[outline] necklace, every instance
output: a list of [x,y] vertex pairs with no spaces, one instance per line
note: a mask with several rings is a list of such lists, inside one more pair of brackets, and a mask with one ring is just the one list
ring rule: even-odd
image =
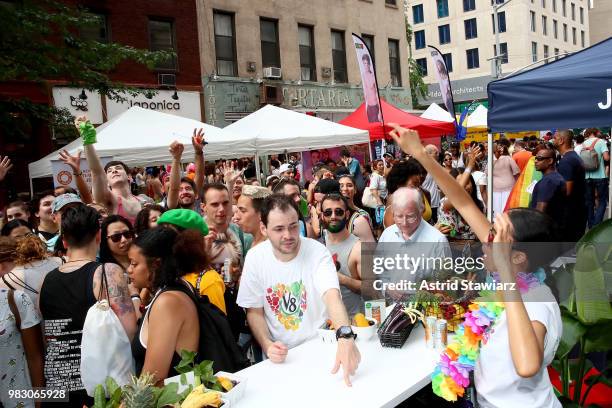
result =
[[[498,300],[494,291],[480,291],[477,299],[469,305],[469,310],[464,314],[465,321],[461,324],[456,332],[454,341],[447,346],[440,356],[440,360],[432,374],[432,388],[435,394],[449,401],[457,401],[458,396],[463,396],[465,389],[470,386],[470,373],[474,370],[482,345],[486,343],[491,335],[493,326],[505,309],[504,303]],[[516,283],[522,295],[531,289],[542,285],[546,276],[542,268],[531,274],[519,273],[516,277]],[[499,282],[499,277],[495,274],[487,278],[488,282]]]
[[65,264],[80,262],[85,261],[93,262],[94,260],[87,258],[83,258],[85,259],[81,259],[71,260],[64,263]]

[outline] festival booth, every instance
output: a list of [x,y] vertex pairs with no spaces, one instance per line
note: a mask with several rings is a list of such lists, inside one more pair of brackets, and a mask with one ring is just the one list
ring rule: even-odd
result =
[[[426,139],[437,138],[439,143],[439,137],[448,134],[455,134],[455,127],[453,122],[449,122],[429,119],[410,114],[390,104],[381,98],[380,102],[385,123],[396,123],[406,128],[417,130],[422,139]],[[372,141],[386,138],[387,134],[390,129],[388,126],[383,127],[382,123],[378,122],[371,123],[368,121],[365,104],[361,104],[355,111],[340,122],[344,125],[366,130],[368,131]]]
[[[316,117],[270,105],[266,106],[222,129],[233,134],[237,134],[254,139],[254,150],[251,155],[261,156],[289,152],[311,152],[303,155],[302,166],[305,175],[310,175],[309,169],[312,165],[312,157],[316,151],[320,158],[324,155],[329,158],[337,159],[340,147],[349,146],[361,162],[364,157],[363,151],[368,149],[357,149],[356,145],[367,143],[369,139],[366,131],[347,126]],[[255,165],[259,165],[258,159]]]
[[421,118],[439,121],[444,122],[454,122],[452,115],[435,103],[433,103],[421,114]]
[[[552,129],[609,126],[612,122],[612,71],[610,67],[612,60],[612,37],[588,48],[546,65],[492,82],[488,85],[489,111],[488,124],[491,132],[516,131],[531,129]],[[530,182],[517,183],[517,188],[522,190],[511,193],[515,198],[512,205],[526,202],[526,189],[534,182],[532,177]]]
[[[228,131],[191,119],[142,108],[135,106],[107,122],[97,128],[97,142],[95,147],[99,157],[112,157],[125,163],[129,166],[147,166],[169,163],[172,159],[168,150],[169,145],[175,140],[184,144],[185,148],[182,158],[189,159],[194,153],[191,138],[194,128],[203,128],[205,133],[205,139],[208,143],[205,149],[205,160],[240,157],[252,155],[254,151],[254,142],[252,138],[239,135],[235,135]],[[29,171],[30,179],[53,176],[52,161],[58,160],[60,150],[66,150],[71,154],[75,154],[78,150],[82,150],[82,140],[78,138],[63,148],[54,152],[35,162],[29,164]]]

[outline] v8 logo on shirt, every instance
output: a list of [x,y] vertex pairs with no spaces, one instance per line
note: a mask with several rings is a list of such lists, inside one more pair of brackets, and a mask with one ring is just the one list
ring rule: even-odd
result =
[[288,285],[280,283],[266,289],[266,299],[271,309],[276,316],[279,322],[288,330],[297,331],[302,321],[304,313],[307,308],[307,293],[304,285],[302,281],[297,281]]

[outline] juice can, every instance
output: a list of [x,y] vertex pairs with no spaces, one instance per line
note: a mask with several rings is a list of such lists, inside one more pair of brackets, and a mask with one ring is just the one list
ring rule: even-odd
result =
[[444,350],[447,345],[448,334],[447,329],[447,321],[443,319],[437,319],[434,339],[434,345],[436,349],[440,350]]
[[425,334],[426,348],[430,349],[434,349],[434,342],[436,327],[437,318],[434,316],[427,316],[425,322]]

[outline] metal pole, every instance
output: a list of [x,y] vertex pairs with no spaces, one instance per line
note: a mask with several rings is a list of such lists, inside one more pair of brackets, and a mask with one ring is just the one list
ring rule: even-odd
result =
[[487,154],[488,158],[487,165],[487,217],[491,223],[493,220],[492,206],[493,204],[493,156],[493,134],[488,132],[488,141]]
[[496,79],[501,77],[501,61],[499,56],[500,54],[500,39],[499,26],[498,5],[493,5],[494,16],[494,20],[495,40],[496,44],[494,61],[495,65],[495,71],[494,75]]
[[256,150],[255,155],[255,160],[256,174],[256,178],[260,183],[260,185],[263,185],[261,177],[260,161],[260,157],[258,152]]

